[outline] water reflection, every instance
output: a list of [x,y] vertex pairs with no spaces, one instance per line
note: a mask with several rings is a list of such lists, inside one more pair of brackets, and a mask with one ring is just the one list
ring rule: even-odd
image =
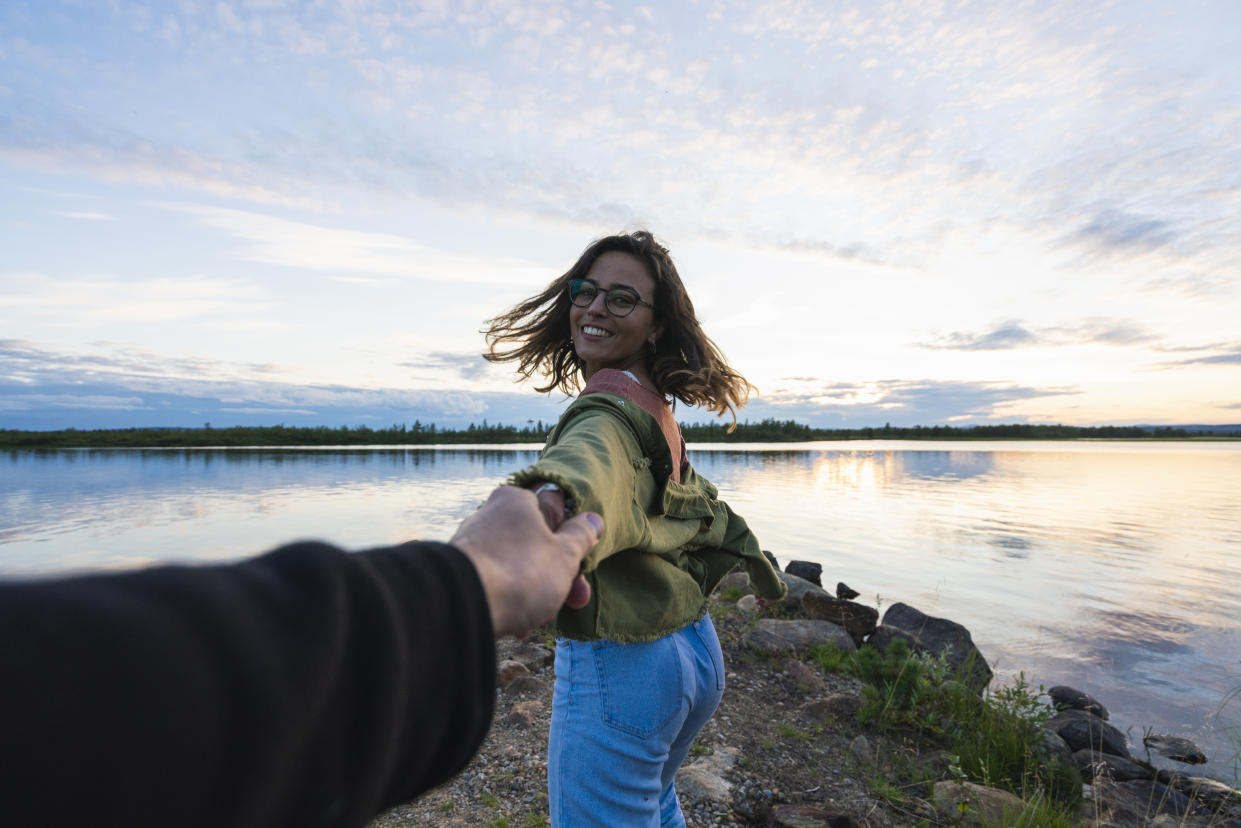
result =
[[[783,564],[794,558],[822,563],[825,583],[844,580],[862,592],[861,600],[886,606],[898,600],[965,624],[1002,680],[1023,671],[1038,684],[1072,684],[1103,699],[1136,743],[1144,726],[1195,737],[1213,759],[1209,772],[1229,773],[1227,731],[1239,718],[1212,720],[1228,691],[1241,685],[1241,444],[918,444],[830,444],[748,448],[692,447],[690,456]],[[25,573],[82,567],[122,566],[158,560],[237,558],[298,537],[321,537],[353,548],[420,537],[445,538],[497,483],[538,456],[536,447],[478,448],[8,452],[0,455],[0,572]]]

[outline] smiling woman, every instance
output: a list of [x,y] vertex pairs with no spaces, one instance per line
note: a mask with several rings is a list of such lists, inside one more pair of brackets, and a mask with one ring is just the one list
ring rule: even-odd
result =
[[561,416],[537,462],[514,475],[511,482],[535,489],[543,514],[553,528],[569,514],[583,509],[603,515],[606,530],[582,569],[589,593],[575,593],[557,618],[556,676],[548,752],[549,807],[553,825],[685,825],[673,780],[695,737],[718,706],[724,687],[723,657],[705,602],[722,575],[743,562],[757,591],[778,599],[784,590],[744,521],[717,497],[716,488],[692,469],[670,404],[676,400],[732,415],[746,402],[751,386],[729,366],[701,328],[668,251],[646,232],[606,237],[590,245],[571,269],[538,295],[492,320],[487,336],[490,361],[515,361],[523,378],[537,371],[549,379],[541,391],[559,388],[569,394],[586,381],[582,394]]

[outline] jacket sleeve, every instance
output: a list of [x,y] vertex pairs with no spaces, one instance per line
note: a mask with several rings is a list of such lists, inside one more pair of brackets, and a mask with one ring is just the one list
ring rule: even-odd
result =
[[170,819],[181,826],[365,825],[376,813],[447,779],[467,762],[485,736],[494,706],[495,649],[487,601],[474,567],[462,553],[447,544],[418,543],[351,554],[319,543],[299,543],[239,564],[198,567],[162,567],[138,572],[0,584],[0,660],[6,675],[0,686],[0,825],[166,825]]
[[649,464],[632,429],[625,418],[611,413],[599,405],[570,411],[558,426],[537,462],[513,475],[509,481],[514,485],[526,487],[538,481],[548,481],[560,486],[572,503],[572,513],[591,511],[603,516],[605,531],[583,564],[583,571],[592,571],[604,559],[616,552],[641,545],[648,530],[645,514],[634,503],[637,473]]
[[776,574],[770,563],[762,552],[757,539],[743,518],[734,513],[726,504],[722,504],[727,517],[727,529],[721,548],[733,550],[739,555],[752,587],[762,596],[770,600],[782,599],[787,593],[787,585]]

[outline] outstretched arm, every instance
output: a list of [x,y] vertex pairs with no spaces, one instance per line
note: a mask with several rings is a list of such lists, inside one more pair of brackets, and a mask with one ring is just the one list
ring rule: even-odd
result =
[[596,533],[583,516],[554,535],[546,529],[529,493],[508,489],[497,494],[457,532],[458,544],[414,543],[350,554],[321,543],[298,543],[235,565],[167,568],[0,585],[0,804],[0,825],[165,825],[171,820],[182,826],[363,825],[383,808],[412,798],[460,770],[488,731],[494,702],[494,632],[524,629],[554,614]]

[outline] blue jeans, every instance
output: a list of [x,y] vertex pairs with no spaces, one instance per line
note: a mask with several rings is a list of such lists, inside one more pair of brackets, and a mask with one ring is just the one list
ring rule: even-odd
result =
[[685,826],[673,780],[695,738],[717,707],[724,691],[724,658],[709,615],[661,639],[646,643],[622,644],[613,640],[585,641],[558,639],[556,648],[554,693],[548,756],[548,787],[551,822],[556,828],[586,826]]

